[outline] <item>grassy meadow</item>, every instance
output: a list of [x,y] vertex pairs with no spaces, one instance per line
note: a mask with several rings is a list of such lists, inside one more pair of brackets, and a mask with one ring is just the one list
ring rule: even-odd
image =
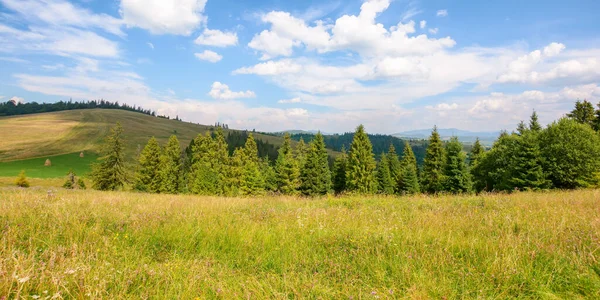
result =
[[386,298],[452,299],[459,298],[579,298],[600,299],[600,190],[477,196],[407,197],[351,196],[310,199],[287,197],[235,198],[158,195],[117,192],[71,191],[59,189],[49,196],[45,187],[28,189],[0,188],[0,294],[12,298],[114,298],[200,299],[328,298],[363,299]]
[[[48,157],[44,157],[6,162],[0,164],[0,177],[16,177],[23,170],[25,170],[28,177],[45,179],[46,178],[52,178],[65,177],[71,169],[79,176],[85,175],[91,171],[91,163],[96,162],[98,157],[96,153],[85,151],[83,159],[80,156],[80,152]],[[51,159],[51,166],[44,166],[46,159]]]

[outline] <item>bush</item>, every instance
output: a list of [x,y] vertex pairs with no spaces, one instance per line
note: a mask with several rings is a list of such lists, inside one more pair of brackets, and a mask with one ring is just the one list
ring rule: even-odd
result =
[[81,178],[79,178],[77,182],[77,184],[79,188],[80,189],[85,190],[86,188],[86,186],[84,180]]
[[16,185],[20,187],[26,188],[30,187],[30,184],[26,177],[25,170],[21,171],[17,178],[15,182]]

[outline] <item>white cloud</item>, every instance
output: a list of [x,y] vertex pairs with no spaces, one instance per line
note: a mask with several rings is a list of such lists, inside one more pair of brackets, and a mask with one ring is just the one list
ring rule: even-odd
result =
[[153,49],[154,51],[155,48],[153,44],[154,43],[148,42],[147,44],[149,48]]
[[200,53],[195,53],[195,55],[198,59],[208,61],[212,63],[215,63],[221,60],[223,57],[217,53],[209,50],[205,50],[204,52]]
[[430,31],[428,32],[434,35],[438,33],[439,29],[437,28],[431,28],[427,31]]
[[121,0],[119,12],[127,26],[143,28],[154,34],[164,34],[189,35],[205,21],[205,17],[202,14],[205,8],[206,0],[172,0],[168,1],[162,0]]
[[448,15],[448,11],[445,9],[441,9],[443,10],[439,10],[436,12],[436,16],[441,17],[446,17]]
[[268,75],[275,75],[300,72],[302,68],[301,64],[296,63],[291,60],[281,60],[277,61],[270,61],[258,64],[254,66],[250,67],[244,67],[233,71],[233,74],[245,74]]
[[104,14],[96,14],[86,9],[80,8],[65,0],[0,0],[3,6],[18,13],[24,18],[36,22],[40,22],[54,26],[71,26],[81,28],[98,28],[110,33],[120,36],[126,35],[120,30],[123,24],[123,20]]
[[425,29],[427,22],[425,20],[421,20],[420,23],[420,27],[421,29]]
[[434,106],[426,106],[427,109],[441,111],[446,111],[455,110],[458,108],[458,104],[456,103],[449,104],[447,103],[441,103]]
[[249,90],[247,91],[234,92],[230,90],[230,88],[225,84],[218,82],[213,82],[211,90],[209,93],[210,96],[215,99],[219,99],[228,100],[242,98],[252,98],[256,97],[255,93]]
[[205,29],[201,35],[194,42],[199,45],[211,46],[220,47],[235,46],[238,42],[238,38],[236,32],[225,32],[218,30]]
[[16,103],[16,104],[20,104],[25,103],[25,102],[24,98],[15,96],[13,96],[13,97],[8,100],[11,101],[12,101]]
[[296,98],[288,99],[283,99],[278,101],[278,103],[282,104],[286,104],[299,103],[301,102],[301,98],[297,97]]

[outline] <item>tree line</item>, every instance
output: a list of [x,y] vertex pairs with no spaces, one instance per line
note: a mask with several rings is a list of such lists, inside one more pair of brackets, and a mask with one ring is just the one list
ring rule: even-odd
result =
[[[140,191],[171,194],[182,193],[229,196],[246,195],[261,195],[267,193],[314,196],[335,193],[381,194],[394,195],[425,193],[430,194],[447,193],[456,194],[487,191],[535,190],[556,188],[563,189],[594,187],[600,185],[600,136],[593,125],[600,119],[600,108],[592,114],[593,118],[581,117],[590,115],[584,102],[578,102],[575,109],[565,117],[542,129],[537,114],[533,113],[528,124],[521,122],[514,133],[503,132],[488,152],[477,139],[469,153],[464,152],[460,141],[455,136],[444,144],[435,126],[428,141],[422,167],[418,166],[416,156],[407,141],[399,152],[393,143],[376,159],[371,141],[362,124],[356,128],[348,150],[343,147],[330,168],[324,135],[317,133],[307,145],[302,139],[292,148],[292,137],[288,134],[283,136],[284,141],[274,161],[258,156],[258,148],[252,133],[247,134],[244,145],[231,150],[221,128],[196,137],[183,156],[177,136],[171,136],[166,145],[162,146],[152,137],[140,153],[132,184],[133,188]],[[99,163],[94,165],[91,177],[95,188],[103,190],[121,189],[127,182],[123,159],[122,128],[118,123],[106,140],[104,154]],[[188,166],[184,166],[187,156]]]

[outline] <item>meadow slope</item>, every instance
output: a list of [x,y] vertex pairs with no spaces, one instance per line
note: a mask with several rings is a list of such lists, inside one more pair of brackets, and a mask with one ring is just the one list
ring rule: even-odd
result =
[[308,199],[288,197],[228,198],[139,194],[135,193],[57,190],[50,198],[44,189],[2,188],[0,194],[0,294],[13,298],[35,296],[52,296],[72,298],[127,298],[190,299],[195,297],[228,299],[237,298],[261,299],[272,298],[447,298],[600,298],[600,190],[584,191],[477,196],[413,197],[400,198],[375,196]]

